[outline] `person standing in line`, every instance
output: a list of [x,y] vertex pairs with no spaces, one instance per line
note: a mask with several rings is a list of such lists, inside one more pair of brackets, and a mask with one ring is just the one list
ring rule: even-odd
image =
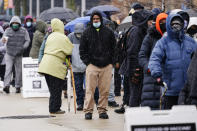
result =
[[67,69],[65,64],[67,55],[71,55],[73,46],[68,37],[64,35],[64,25],[62,21],[56,18],[55,18],[51,20],[52,33],[48,36],[48,37],[46,42],[44,51],[44,55],[39,65],[38,72],[44,75],[48,86],[50,95],[49,102],[49,112],[52,114],[63,114],[66,112],[62,110],[60,110],[62,102],[61,99],[62,91],[62,87],[64,86],[66,75]]
[[79,52],[80,40],[80,39],[85,28],[83,23],[77,23],[74,28],[74,32],[70,33],[68,36],[68,37],[72,43],[73,43],[74,47],[72,51],[72,57],[71,55],[72,65],[72,70],[74,74],[75,85],[76,89],[77,101],[77,106],[78,104],[77,110],[79,111],[83,110],[84,100],[85,94],[83,88],[83,81],[84,81],[86,65],[84,64],[80,58]]
[[99,118],[104,119],[108,119],[107,110],[108,98],[111,81],[114,55],[114,51],[115,43],[116,43],[115,36],[113,31],[107,27],[103,25],[103,19],[101,13],[98,11],[94,11],[91,16],[91,26],[86,29],[83,34],[81,38],[80,48],[80,56],[81,60],[85,63],[87,67],[86,70],[86,86],[85,103],[84,105],[85,119],[88,120],[92,119],[92,115],[94,106],[94,93],[97,86],[99,90],[99,99],[97,107],[99,115]]
[[165,109],[171,109],[173,105],[177,105],[178,103],[178,96],[185,83],[187,79],[187,75],[186,73],[191,60],[191,56],[194,51],[196,50],[197,46],[196,42],[190,36],[186,35],[185,36],[184,27],[184,19],[178,14],[172,14],[167,17],[166,23],[167,35],[165,35],[158,41],[157,42],[152,52],[149,62],[148,68],[150,69],[151,75],[152,77],[156,79],[157,83],[162,85],[163,81],[167,84],[168,88],[162,103],[163,103],[162,107]]

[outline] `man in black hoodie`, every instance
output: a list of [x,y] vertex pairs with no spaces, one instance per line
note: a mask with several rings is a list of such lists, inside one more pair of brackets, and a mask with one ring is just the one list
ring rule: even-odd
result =
[[93,109],[94,105],[94,93],[97,86],[99,89],[99,99],[97,109],[98,107],[99,118],[104,119],[108,119],[108,116],[106,112],[107,110],[108,97],[110,86],[112,75],[112,66],[114,55],[115,37],[113,31],[103,25],[103,19],[101,13],[98,11],[94,11],[91,16],[91,26],[86,29],[83,34],[81,38],[81,43],[79,48],[80,52],[80,57],[83,62],[87,65],[86,72],[86,87],[85,102],[84,106],[85,118],[87,120],[92,118]]
[[143,40],[147,32],[148,26],[152,24],[151,23],[153,19],[153,14],[149,11],[145,10],[141,10],[133,13],[132,18],[132,24],[134,25],[131,30],[130,29],[129,36],[127,42],[126,49],[127,47],[127,52],[126,57],[122,64],[119,72],[124,75],[129,77],[130,89],[130,95],[129,106],[131,107],[135,107],[140,105],[140,101],[141,93],[143,78],[143,70],[140,66],[138,60],[138,54],[140,50],[142,43]]

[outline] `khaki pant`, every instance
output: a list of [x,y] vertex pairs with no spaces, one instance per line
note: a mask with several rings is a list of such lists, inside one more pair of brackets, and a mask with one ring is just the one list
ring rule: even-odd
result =
[[111,80],[112,78],[112,66],[111,64],[105,67],[101,68],[95,66],[91,64],[90,63],[86,69],[86,92],[85,97],[84,112],[87,113],[93,113],[94,103],[94,93],[97,86],[99,90],[99,99],[97,109],[98,107],[98,114],[103,113],[107,111],[108,99],[109,92]]

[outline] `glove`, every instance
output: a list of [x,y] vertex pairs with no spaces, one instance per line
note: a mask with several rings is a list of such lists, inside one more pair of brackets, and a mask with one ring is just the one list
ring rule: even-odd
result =
[[142,70],[140,68],[136,68],[134,73],[131,79],[131,81],[132,83],[137,85],[140,84],[141,80],[142,82],[142,76],[143,78],[142,74]]
[[159,78],[156,78],[156,84],[160,86],[164,86],[163,83],[163,81],[161,77],[157,77]]
[[151,74],[151,72],[149,68],[147,71],[147,74]]

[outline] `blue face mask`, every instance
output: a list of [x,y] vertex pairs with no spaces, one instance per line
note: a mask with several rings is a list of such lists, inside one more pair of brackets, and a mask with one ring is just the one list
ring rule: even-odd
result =
[[33,24],[30,22],[28,22],[26,23],[27,27],[29,27]]
[[93,25],[95,28],[99,28],[101,24],[101,22],[96,22],[98,23],[93,23]]

